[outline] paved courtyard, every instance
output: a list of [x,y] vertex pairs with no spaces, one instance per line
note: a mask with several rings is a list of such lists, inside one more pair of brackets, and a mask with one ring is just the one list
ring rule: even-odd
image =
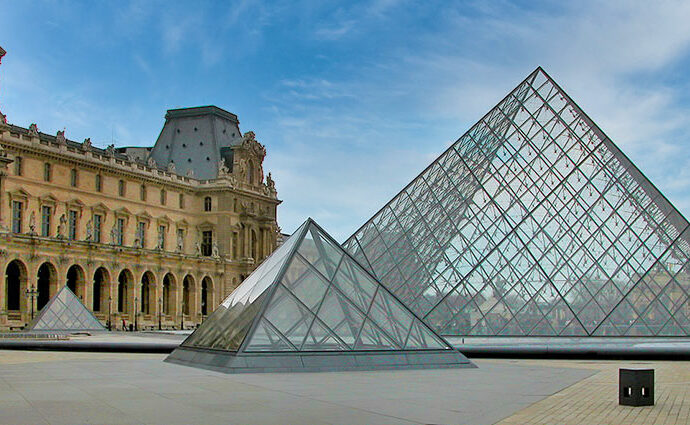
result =
[[[229,375],[161,362],[165,355],[151,354],[10,351],[0,351],[0,423],[5,424],[495,424],[509,425],[526,424],[689,424],[690,367],[686,362],[632,362],[513,360],[477,360],[478,369],[277,374],[253,374]],[[657,371],[657,406],[641,408],[617,406],[617,367],[654,367]]]
[[0,351],[0,421],[4,424],[396,424],[490,424],[508,416],[591,375],[592,369],[558,368],[495,362],[483,363],[477,369],[276,374],[253,374],[229,375],[165,363],[165,355],[49,352]]

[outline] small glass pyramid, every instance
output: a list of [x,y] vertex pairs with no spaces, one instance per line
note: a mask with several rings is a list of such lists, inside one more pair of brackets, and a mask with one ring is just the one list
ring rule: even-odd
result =
[[175,362],[231,372],[242,371],[268,371],[347,370],[390,368],[414,368],[471,366],[471,363],[428,327],[367,272],[312,220],[308,219],[287,241],[259,266],[167,360]]
[[106,329],[95,316],[86,308],[75,294],[66,286],[63,286],[58,292],[43,308],[27,327],[27,330],[38,331],[102,331]]

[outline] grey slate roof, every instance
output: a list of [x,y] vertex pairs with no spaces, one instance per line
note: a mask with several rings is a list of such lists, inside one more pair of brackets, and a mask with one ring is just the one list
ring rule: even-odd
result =
[[221,148],[228,147],[241,143],[242,138],[239,127],[239,122],[236,115],[215,106],[196,107],[168,110],[165,117],[166,121],[153,149],[150,154],[159,166],[166,167],[171,161],[175,164],[176,174],[185,175],[191,169],[197,179],[211,179],[217,177],[218,164],[221,159]]

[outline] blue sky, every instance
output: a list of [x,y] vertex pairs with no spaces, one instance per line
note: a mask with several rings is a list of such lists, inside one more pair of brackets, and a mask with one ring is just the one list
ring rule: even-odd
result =
[[282,200],[278,223],[289,233],[310,215],[341,241],[346,238],[538,65],[542,65],[684,214],[690,217],[690,2],[581,1],[477,2],[381,0],[360,2],[298,1],[261,1],[21,2],[0,0],[0,45],[9,51],[0,68],[0,107],[11,123],[26,126],[35,121],[42,131],[53,134],[64,127],[68,138],[79,141],[89,136],[96,145],[153,145],[162,126],[166,109],[213,104],[238,114],[242,131],[253,130],[269,150],[264,169],[273,173]]

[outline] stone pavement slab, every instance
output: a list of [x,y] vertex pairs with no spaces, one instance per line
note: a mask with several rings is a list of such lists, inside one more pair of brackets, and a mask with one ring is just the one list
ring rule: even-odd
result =
[[[674,425],[690,425],[690,362],[680,361],[667,362],[657,361],[610,361],[520,360],[511,362],[522,365],[537,364],[541,366],[589,368],[597,373],[549,397],[545,398],[501,421],[499,425],[594,424],[651,425],[655,424]],[[655,405],[646,407],[618,406],[618,368],[655,368]],[[494,361],[485,360],[480,364],[488,366]],[[506,364],[502,359],[495,364]]]

